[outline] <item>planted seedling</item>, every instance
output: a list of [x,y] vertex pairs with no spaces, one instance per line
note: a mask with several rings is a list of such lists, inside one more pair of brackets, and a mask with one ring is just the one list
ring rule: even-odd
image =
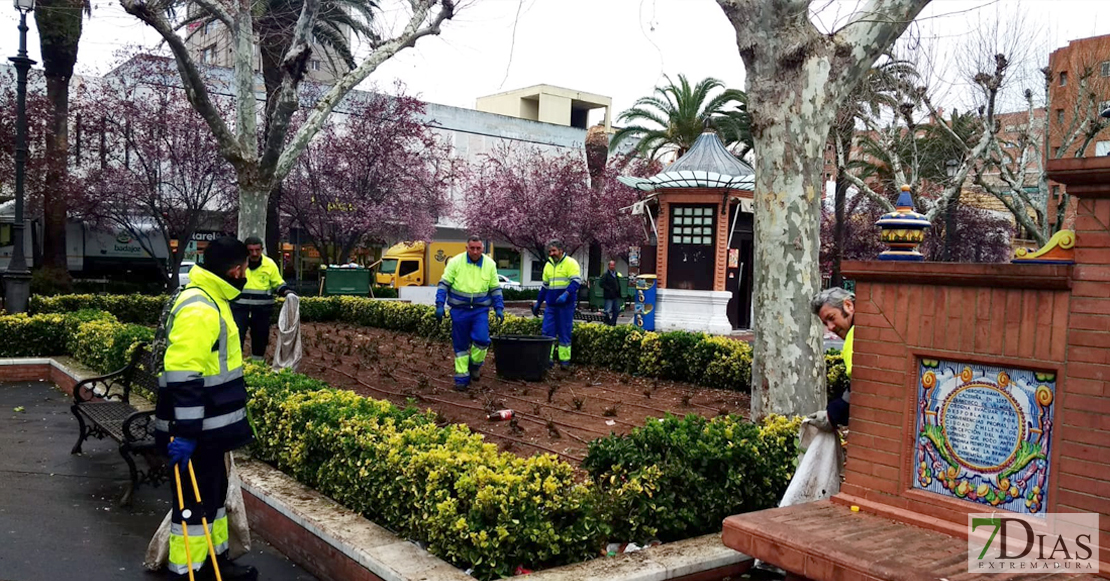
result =
[[580,411],[585,403],[585,399],[580,397],[576,397],[573,399],[573,403],[576,410]]
[[603,412],[603,417],[616,417],[618,412],[618,406],[614,405],[606,408]]
[[560,439],[561,435],[559,431],[554,423],[552,419],[547,419],[546,425],[550,437],[554,439]]
[[685,407],[691,407],[691,400],[694,393],[688,392],[683,394],[681,400],[681,404]]
[[647,399],[651,399],[652,391],[650,388],[647,388],[643,390],[643,394]]
[[548,387],[547,402],[552,403],[554,395],[558,389],[558,385],[552,385]]

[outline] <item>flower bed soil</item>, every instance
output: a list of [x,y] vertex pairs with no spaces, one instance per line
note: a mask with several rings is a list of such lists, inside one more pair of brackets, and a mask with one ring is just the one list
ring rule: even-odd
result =
[[[748,394],[635,376],[579,365],[569,372],[552,371],[544,382],[505,381],[496,376],[496,362],[491,349],[481,380],[462,393],[453,390],[453,356],[450,344],[409,334],[366,327],[329,323],[310,323],[301,325],[304,356],[298,371],[339,388],[346,388],[365,396],[434,410],[445,423],[463,423],[503,449],[526,457],[538,453],[554,453],[576,465],[584,458],[589,441],[612,433],[626,433],[649,418],[659,418],[668,412],[676,415],[697,414],[708,417],[729,413],[747,415],[750,403]],[[513,421],[488,421],[488,412],[511,408],[515,414]],[[272,330],[271,347],[276,341],[276,330]]]

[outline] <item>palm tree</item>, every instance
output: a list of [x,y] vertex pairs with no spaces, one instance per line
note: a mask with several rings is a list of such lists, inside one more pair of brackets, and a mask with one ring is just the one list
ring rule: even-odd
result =
[[[293,41],[293,33],[303,5],[303,0],[263,0],[253,24],[258,38],[263,79],[266,90],[266,104],[263,142],[268,138],[270,122],[277,102],[275,98],[286,74],[305,74],[308,62],[300,62],[300,71],[289,71],[281,64]],[[351,36],[371,40],[378,38],[371,28],[373,13],[378,7],[378,0],[321,0],[318,16],[313,24],[312,39],[315,45],[323,48],[330,67],[335,70],[350,69],[356,66],[350,40]],[[274,260],[280,260],[280,221],[279,210],[282,191],[280,181],[271,192],[267,208],[266,247]],[[215,20],[213,16],[201,11],[188,18],[188,22],[206,24]]]
[[725,88],[723,81],[709,77],[692,86],[685,76],[680,74],[676,85],[668,76],[666,85],[655,88],[654,95],[638,99],[632,108],[619,114],[618,122],[626,125],[615,133],[610,144],[610,150],[614,150],[627,139],[636,139],[635,151],[653,160],[662,152],[674,151],[678,157],[686,153],[706,127],[711,127],[717,131],[726,145],[740,148],[740,158],[751,149],[750,119],[747,110],[747,96],[743,91]]
[[[35,12],[35,19],[40,38],[40,48],[47,88],[47,94],[52,110],[52,121],[47,132],[46,151],[48,166],[46,177],[46,184],[63,184],[67,182],[68,142],[69,83],[76,63],[84,16],[90,14],[91,6],[87,0],[39,0]],[[44,192],[43,208],[44,226],[43,260],[41,266],[57,271],[52,276],[65,286],[68,280],[65,237],[67,210],[67,202],[63,187],[47,187]]]
[[[840,287],[843,281],[840,268],[846,233],[846,196],[850,183],[846,175],[849,168],[854,162],[840,163],[841,158],[847,161],[855,136],[856,123],[867,116],[878,117],[883,106],[897,113],[903,95],[918,76],[913,64],[902,60],[889,59],[875,65],[867,72],[865,77],[844,102],[838,111],[836,121],[831,130],[830,140],[837,153],[837,175],[834,199],[834,241],[832,261],[831,284]],[[868,138],[864,135],[861,146],[866,151]],[[874,155],[886,155],[880,151],[869,151]],[[840,147],[849,150],[842,153]]]

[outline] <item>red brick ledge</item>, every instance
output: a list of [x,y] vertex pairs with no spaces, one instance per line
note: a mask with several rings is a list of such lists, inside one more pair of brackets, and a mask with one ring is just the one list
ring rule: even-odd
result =
[[[296,563],[325,581],[465,581],[473,578],[410,542],[404,540],[277,470],[261,462],[237,459],[248,517],[253,532],[259,534]],[[723,546],[720,535],[715,534],[666,544],[641,551],[542,571],[529,575],[531,581],[714,581],[737,577],[751,569],[754,559]],[[0,359],[0,381],[51,381],[70,395],[76,382],[96,374],[68,358],[39,358]]]
[[[723,541],[726,545],[786,570],[794,576],[815,581],[934,581],[941,579],[990,581],[1003,578],[992,574],[973,575],[966,572],[967,550],[966,540],[863,511],[855,512],[828,499],[804,504],[731,516],[724,521]],[[1049,575],[1042,573],[1010,575],[1004,579],[1015,581],[1095,580],[1097,576],[1063,572]]]
[[1071,265],[1023,264],[982,264],[882,261],[845,261],[842,266],[844,277],[857,282],[863,282],[982,287],[991,288],[1013,288],[1037,290],[1069,290],[1071,283]]

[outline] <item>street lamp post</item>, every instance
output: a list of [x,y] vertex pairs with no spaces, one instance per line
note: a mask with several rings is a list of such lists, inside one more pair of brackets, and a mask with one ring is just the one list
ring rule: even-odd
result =
[[23,214],[25,167],[28,150],[27,144],[26,93],[28,71],[34,63],[27,55],[27,14],[34,9],[34,0],[14,0],[14,5],[20,14],[20,42],[18,55],[9,59],[17,70],[17,108],[15,156],[16,172],[14,221],[12,228],[13,247],[11,259],[4,277],[5,289],[5,308],[10,313],[19,313],[26,312],[29,299],[31,276],[27,266],[24,254],[24,221]]
[[[949,199],[946,210],[944,247],[945,251],[945,260],[950,262],[954,261],[953,255],[956,245],[957,231],[957,210],[960,192],[956,191]],[[959,165],[959,161],[954,159],[949,159],[946,163],[946,172],[950,182],[954,180],[958,174]]]

